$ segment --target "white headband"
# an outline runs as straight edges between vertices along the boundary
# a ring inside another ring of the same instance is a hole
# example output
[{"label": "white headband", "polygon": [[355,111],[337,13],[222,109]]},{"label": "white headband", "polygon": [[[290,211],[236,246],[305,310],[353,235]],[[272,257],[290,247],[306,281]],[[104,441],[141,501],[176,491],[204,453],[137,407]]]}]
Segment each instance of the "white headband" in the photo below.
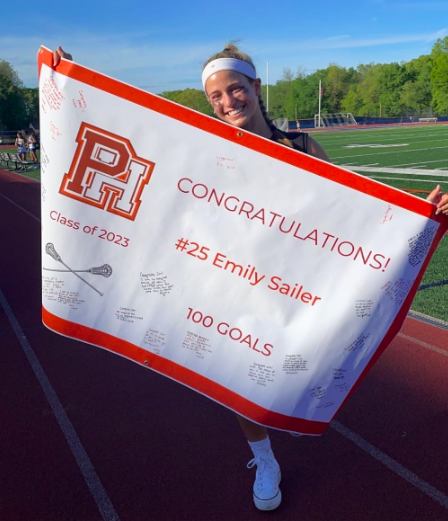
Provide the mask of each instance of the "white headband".
[{"label": "white headband", "polygon": [[205,92],[205,85],[207,80],[211,75],[224,70],[229,70],[241,73],[245,75],[254,80],[256,79],[256,72],[253,66],[246,62],[239,59],[231,58],[219,58],[208,63],[203,70],[202,75],[202,81],[204,90]]}]

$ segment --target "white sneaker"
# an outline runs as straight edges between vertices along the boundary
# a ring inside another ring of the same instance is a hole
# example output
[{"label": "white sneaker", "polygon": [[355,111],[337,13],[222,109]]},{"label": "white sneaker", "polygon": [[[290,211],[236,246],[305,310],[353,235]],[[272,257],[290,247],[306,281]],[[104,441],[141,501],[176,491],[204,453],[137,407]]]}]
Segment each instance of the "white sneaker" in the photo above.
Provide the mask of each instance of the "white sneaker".
[{"label": "white sneaker", "polygon": [[257,468],[253,491],[253,499],[256,507],[260,510],[266,511],[275,509],[280,505],[282,498],[281,492],[279,486],[281,479],[281,473],[279,465],[271,450],[265,455],[258,455],[248,462],[247,468],[253,468],[256,464]]}]

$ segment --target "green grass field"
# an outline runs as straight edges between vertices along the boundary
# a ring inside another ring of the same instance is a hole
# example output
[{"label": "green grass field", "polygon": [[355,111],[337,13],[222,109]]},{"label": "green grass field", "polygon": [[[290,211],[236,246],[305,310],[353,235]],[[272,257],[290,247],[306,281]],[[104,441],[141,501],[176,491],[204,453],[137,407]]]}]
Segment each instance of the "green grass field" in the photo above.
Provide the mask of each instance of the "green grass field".
[{"label": "green grass field", "polygon": [[437,184],[445,185],[445,191],[448,190],[448,124],[446,125],[428,125],[400,127],[376,128],[365,130],[316,132],[311,134],[324,148],[333,163],[344,167],[395,187],[402,189],[408,189],[431,190]]},{"label": "green grass field", "polygon": [[[448,192],[448,125],[429,125],[365,129],[355,130],[321,131],[312,133],[312,137],[322,145],[333,163],[399,189],[430,191],[439,183],[444,192]],[[448,322],[448,284],[431,287],[417,292],[412,308],[413,310]],[[422,285],[448,280],[448,236],[445,236],[434,255],[422,281]],[[425,198],[427,194],[415,194]]]},{"label": "green grass field", "polygon": [[[399,189],[430,191],[439,183],[445,192],[448,192],[448,125],[428,125],[372,128],[353,130],[336,130],[315,132],[311,135],[322,145],[334,164],[345,167],[356,172]],[[448,322],[448,283],[418,291],[412,307],[413,310]],[[448,279],[448,236],[445,236],[434,255],[422,281],[422,285],[440,282]],[[35,169],[21,174],[40,179],[40,169]],[[419,196],[426,197],[422,192]]]}]

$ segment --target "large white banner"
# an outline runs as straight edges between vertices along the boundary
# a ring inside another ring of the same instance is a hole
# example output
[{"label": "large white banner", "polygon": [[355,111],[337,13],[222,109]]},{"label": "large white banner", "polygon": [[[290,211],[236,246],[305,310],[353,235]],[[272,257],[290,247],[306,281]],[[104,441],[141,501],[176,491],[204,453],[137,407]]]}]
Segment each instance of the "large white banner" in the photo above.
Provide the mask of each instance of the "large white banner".
[{"label": "large white banner", "polygon": [[42,162],[42,257],[43,323],[52,330],[110,350],[183,383],[256,422],[275,428],[320,435],[349,395],[400,328],[430,257],[446,227],[446,219],[434,215],[432,204],[223,123],[65,60],[54,71],[51,52],[42,47],[39,52]]}]

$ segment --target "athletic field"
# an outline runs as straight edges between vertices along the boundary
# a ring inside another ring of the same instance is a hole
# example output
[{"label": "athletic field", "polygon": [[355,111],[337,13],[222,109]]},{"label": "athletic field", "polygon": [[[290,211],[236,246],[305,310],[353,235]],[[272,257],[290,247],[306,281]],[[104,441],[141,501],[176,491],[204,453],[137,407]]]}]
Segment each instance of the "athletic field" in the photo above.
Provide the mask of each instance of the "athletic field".
[{"label": "athletic field", "polygon": [[[430,191],[439,183],[444,191],[448,193],[448,124],[431,124],[394,127],[314,132],[312,136],[322,145],[333,163],[394,187],[411,191]],[[448,239],[445,235],[426,272],[419,291],[411,308],[415,311],[448,321]],[[427,193],[416,193],[417,196],[426,197]]]},{"label": "athletic field", "polygon": [[437,183],[448,186],[448,125],[421,125],[417,126],[377,128],[342,131],[317,132],[312,135],[324,148],[333,163],[357,172],[400,189],[431,190]]}]

